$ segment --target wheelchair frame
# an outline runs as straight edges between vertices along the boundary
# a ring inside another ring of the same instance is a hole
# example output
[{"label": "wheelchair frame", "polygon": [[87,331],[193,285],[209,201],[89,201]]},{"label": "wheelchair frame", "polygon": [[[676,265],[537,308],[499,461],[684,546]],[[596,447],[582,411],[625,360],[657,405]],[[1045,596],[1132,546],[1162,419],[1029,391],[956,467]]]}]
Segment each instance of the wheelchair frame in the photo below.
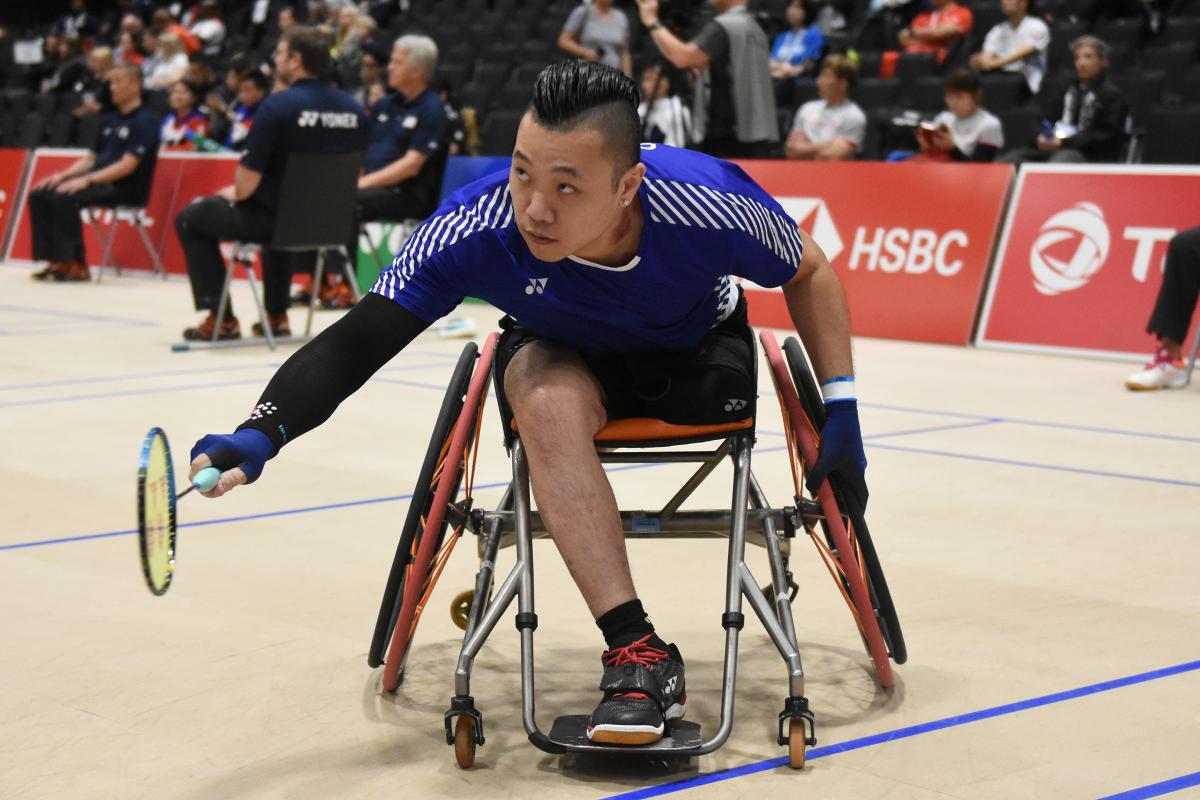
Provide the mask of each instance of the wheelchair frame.
[{"label": "wheelchair frame", "polygon": [[[818,442],[812,393],[816,389],[797,341],[786,342],[787,364],[770,332],[760,336],[783,412],[796,492],[795,505],[773,509],[751,469],[754,420],[720,426],[678,427],[685,437],[622,440],[612,424],[596,436],[602,463],[695,463],[700,466],[659,512],[620,511],[626,537],[729,537],[724,612],[720,621],[726,632],[720,724],[712,737],[703,741],[698,724],[674,721],[661,741],[647,746],[594,745],[585,737],[586,716],[561,716],[547,735],[536,723],[533,636],[536,627],[532,539],[547,536],[540,514],[531,510],[529,469],[518,431],[510,449],[513,479],[495,512],[473,508],[470,487],[496,339],[493,332],[478,355],[474,343],[464,348],[443,402],[384,593],[368,660],[372,668],[384,664],[383,689],[394,692],[402,679],[416,625],[453,545],[467,528],[478,536],[479,569],[473,590],[456,596],[450,612],[465,633],[455,672],[455,693],[444,719],[447,743],[454,746],[459,767],[471,767],[477,747],[485,743],[482,715],[471,696],[471,672],[478,653],[515,598],[518,605],[516,623],[521,639],[523,724],[532,744],[549,753],[580,752],[693,756],[714,752],[732,732],[739,632],[743,626],[742,597],[747,600],[783,658],[788,674],[788,693],[778,717],[778,744],[788,748],[790,766],[803,767],[805,746],[816,744],[815,721],[804,693],[805,678],[790,604],[797,588],[788,569],[792,539],[802,530],[811,536],[853,613],[884,689],[892,684],[889,655],[901,664],[907,658],[897,618],[860,509],[838,507],[850,505],[826,481],[813,501],[801,496],[803,465],[814,461]],[[731,509],[708,511],[680,510],[681,506],[726,457],[735,465]],[[744,559],[746,541],[765,547],[772,578],[768,587],[760,589]],[[496,558],[501,547],[515,545],[516,563],[496,590]],[[712,450],[663,450],[659,448],[718,441]],[[465,481],[465,498],[452,502]],[[826,545],[814,534],[821,527]]]}]

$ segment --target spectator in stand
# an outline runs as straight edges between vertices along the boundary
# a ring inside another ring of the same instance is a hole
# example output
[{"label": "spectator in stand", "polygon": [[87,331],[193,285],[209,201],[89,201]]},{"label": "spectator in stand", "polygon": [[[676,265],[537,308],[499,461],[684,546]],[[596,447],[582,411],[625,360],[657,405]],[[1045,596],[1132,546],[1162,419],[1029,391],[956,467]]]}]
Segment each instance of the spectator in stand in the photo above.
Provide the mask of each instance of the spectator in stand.
[{"label": "spectator in stand", "polygon": [[973,14],[969,9],[952,0],[932,0],[934,9],[918,14],[909,26],[898,33],[898,41],[905,53],[934,53],[939,64],[944,64],[951,47],[964,41],[970,35],[973,25]]},{"label": "spectator in stand", "polygon": [[371,103],[369,96],[373,86],[385,86],[384,82],[385,78],[383,64],[386,59],[371,46],[363,50],[358,73],[358,87],[349,93],[369,110]]},{"label": "spectator in stand", "polygon": [[[443,138],[446,144],[446,155],[466,155],[466,128],[465,121],[455,105],[449,82],[443,80],[437,87],[437,92],[446,114],[446,133]],[[372,105],[383,97],[382,85],[378,85],[380,90],[380,96],[372,99]]]},{"label": "spectator in stand", "polygon": [[1144,370],[1128,377],[1125,386],[1131,390],[1142,390],[1184,388],[1187,380],[1187,365],[1184,360],[1183,348],[1200,293],[1200,226],[1179,232],[1171,240],[1165,257],[1162,281],[1146,331],[1158,338],[1160,346]]},{"label": "spectator in stand", "polygon": [[122,29],[122,23],[127,16],[138,16],[134,8],[133,0],[116,0],[115,6],[104,10],[101,14],[97,33],[97,37],[100,41],[114,43],[116,42]]},{"label": "spectator in stand", "polygon": [[387,85],[380,81],[372,84],[366,88],[367,93],[363,105],[365,110],[370,114],[376,104],[388,95]]},{"label": "spectator in stand", "polygon": [[212,56],[219,54],[226,35],[226,26],[220,18],[220,8],[217,0],[203,0],[198,8],[196,21],[191,25],[189,32],[199,40],[200,44],[199,51],[205,55]]},{"label": "spectator in stand", "polygon": [[201,41],[185,27],[177,21],[170,11],[161,8],[152,15],[150,29],[160,38],[169,33],[175,35],[183,46],[186,56],[201,51]]},{"label": "spectator in stand", "polygon": [[80,54],[79,39],[73,36],[58,36],[55,41],[55,58],[53,71],[41,81],[40,89],[42,93],[81,93],[88,80],[89,72],[86,60]]},{"label": "spectator in stand", "polygon": [[163,149],[171,151],[193,151],[197,149],[191,138],[197,135],[207,137],[208,133],[208,118],[199,108],[200,93],[197,87],[188,81],[182,79],[172,86],[168,99],[171,111],[167,113],[163,121],[160,137]]},{"label": "spectator in stand", "polygon": [[858,51],[870,52],[894,50],[900,47],[898,36],[899,32],[909,27],[913,19],[927,7],[919,0],[871,0],[867,8],[867,13],[853,36],[854,49]]},{"label": "spectator in stand", "polygon": [[140,68],[144,61],[144,55],[140,43],[142,34],[140,30],[136,33],[125,29],[120,35],[117,52],[115,58],[116,64],[132,64]]},{"label": "spectator in stand", "polygon": [[110,73],[110,92],[117,110],[106,117],[94,148],[68,168],[41,181],[30,194],[28,202],[31,221],[34,261],[48,261],[47,267],[31,276],[43,281],[86,281],[90,278],[83,242],[80,209],[89,206],[143,205],[148,194],[158,151],[158,121],[141,103],[141,71],[134,65],[126,63],[114,67]]},{"label": "spectator in stand", "polygon": [[276,34],[272,37],[265,37],[258,53],[264,54],[266,59],[270,60],[278,42],[283,38],[287,31],[298,25],[296,13],[292,6],[288,5],[279,10],[276,20]]},{"label": "spectator in stand", "polygon": [[205,98],[217,88],[215,76],[211,63],[205,56],[198,54],[190,57],[185,79],[197,89],[200,98]]},{"label": "spectator in stand", "polygon": [[81,92],[81,103],[73,112],[74,117],[82,117],[97,113],[111,113],[114,109],[107,79],[113,66],[113,51],[107,47],[95,47],[88,56],[88,69],[89,73]]},{"label": "spectator in stand", "polygon": [[981,73],[996,70],[1018,73],[1024,77],[1029,94],[1034,96],[1039,91],[1046,68],[1047,51],[1050,44],[1050,30],[1044,21],[1028,14],[1031,0],[1001,0],[1001,8],[1008,19],[997,24],[987,33],[981,51],[970,58],[970,65]]},{"label": "spectator in stand", "polygon": [[81,40],[95,36],[99,29],[99,24],[96,18],[88,12],[86,0],[71,0],[69,12],[59,17],[55,22],[52,28],[52,32],[59,36]]},{"label": "spectator in stand", "polygon": [[136,14],[131,13],[122,16],[119,28],[119,33],[129,32],[135,36],[135,41],[140,42],[142,32],[146,26],[142,18]]},{"label": "spectator in stand", "polygon": [[770,70],[777,83],[786,81],[790,85],[798,77],[812,72],[820,60],[825,43],[825,39],[818,26],[809,22],[813,19],[811,0],[792,0],[785,11],[789,28],[776,36],[770,55]]},{"label": "spectator in stand", "polygon": [[677,68],[702,70],[697,88],[692,117],[696,137],[701,141],[700,149],[711,155],[722,157],[764,158],[770,156],[779,138],[779,127],[769,62],[769,46],[764,32],[746,6],[746,0],[711,0],[719,14],[704,25],[690,42],[683,42],[664,26],[658,18],[659,0],[638,0],[639,15],[662,55]]},{"label": "spectator in stand", "polygon": [[955,69],[944,81],[945,101],[948,110],[939,113],[929,126],[918,128],[917,138],[920,150],[914,161],[992,162],[1004,145],[1001,121],[982,107],[982,89],[978,74],[966,69]]},{"label": "spectator in stand", "polygon": [[[158,49],[152,58],[143,64],[146,85],[149,89],[160,90],[168,89],[185,76],[190,64],[182,42],[172,33],[166,33],[158,38]],[[153,35],[147,30],[147,38]]]},{"label": "spectator in stand", "polygon": [[633,71],[629,45],[629,20],[622,11],[615,9],[612,0],[592,0],[592,2],[583,2],[573,10],[567,19],[557,41],[558,47],[568,54],[581,59],[605,64],[621,71],[628,77],[632,77]]},{"label": "spectator in stand", "polygon": [[[291,87],[264,100],[232,184],[212,196],[195,200],[178,214],[175,225],[188,268],[196,309],[209,312],[198,326],[185,329],[182,336],[188,340],[208,340],[215,331],[220,339],[240,339],[240,326],[229,305],[222,320],[216,317],[226,273],[220,250],[221,240],[237,239],[250,242],[271,242],[284,172],[290,152],[341,153],[361,151],[367,144],[367,121],[360,107],[350,97],[317,77],[328,74],[330,67],[330,42],[324,34],[310,28],[295,27],[281,39],[274,56],[276,72]],[[274,336],[291,335],[286,314],[292,267],[286,254],[264,249],[264,302],[270,328]],[[255,325],[256,336],[264,333],[261,323]]]},{"label": "spectator in stand", "polygon": [[848,98],[856,77],[856,67],[846,56],[833,55],[825,58],[817,78],[817,88],[821,99],[807,102],[796,113],[792,129],[786,143],[786,155],[788,159],[834,161],[851,160],[862,147],[866,130],[866,116],[860,107]]},{"label": "spectator in stand", "polygon": [[204,104],[209,113],[209,137],[220,144],[228,139],[232,124],[230,117],[231,110],[237,99],[240,76],[247,68],[244,60],[236,59],[227,66],[223,82],[209,91],[205,97]]},{"label": "spectator in stand", "polygon": [[[237,151],[245,149],[248,137],[254,123],[257,112],[262,102],[270,92],[271,88],[268,78],[258,68],[249,68],[238,76],[238,87],[237,102],[229,113],[230,127],[228,135],[224,143],[227,148]],[[284,81],[285,89],[288,84],[285,76]]]},{"label": "spectator in stand", "polygon": [[1048,119],[1036,140],[1036,146],[1005,154],[1002,160],[1007,162],[1046,161],[1057,163],[1102,163],[1119,161],[1126,142],[1126,126],[1128,107],[1119,89],[1107,79],[1108,46],[1095,36],[1085,35],[1070,43],[1076,72],[1076,79],[1056,101],[1048,118],[1058,120],[1052,126]]},{"label": "spectator in stand", "polygon": [[659,65],[652,65],[642,70],[641,83],[642,101],[637,110],[643,126],[642,141],[663,143],[675,147],[686,148],[692,139],[690,112],[681,99],[671,92],[670,82]]}]

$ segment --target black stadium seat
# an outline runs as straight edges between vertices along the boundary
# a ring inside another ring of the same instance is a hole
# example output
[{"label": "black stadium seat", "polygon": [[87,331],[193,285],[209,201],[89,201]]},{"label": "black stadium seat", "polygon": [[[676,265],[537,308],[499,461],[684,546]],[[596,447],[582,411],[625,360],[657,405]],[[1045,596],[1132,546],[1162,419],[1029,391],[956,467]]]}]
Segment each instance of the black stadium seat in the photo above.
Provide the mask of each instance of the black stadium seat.
[{"label": "black stadium seat", "polygon": [[31,111],[19,116],[19,127],[14,144],[18,147],[29,149],[36,148],[42,144],[46,122],[45,117],[35,111]]},{"label": "black stadium seat", "polygon": [[31,108],[32,100],[30,92],[26,90],[14,90],[6,93],[7,97],[5,108],[10,112],[18,115],[22,115],[28,112]]},{"label": "black stadium seat", "polygon": [[1147,70],[1142,72],[1127,73],[1113,78],[1113,82],[1122,92],[1137,125],[1145,124],[1151,108],[1162,94],[1164,79],[1164,72]]},{"label": "black stadium seat", "polygon": [[513,111],[526,109],[531,98],[532,83],[511,81],[498,90],[492,97],[489,107],[501,111],[509,110]]},{"label": "black stadium seat", "polygon": [[1024,77],[1017,73],[996,71],[984,74],[980,77],[982,88],[984,105],[995,113],[1018,106],[1024,98],[1026,91],[1026,83]]},{"label": "black stadium seat", "polygon": [[939,76],[928,76],[918,79],[910,91],[909,97],[912,107],[918,110],[932,114],[941,110],[945,107],[944,96],[944,79]]},{"label": "black stadium seat", "polygon": [[73,140],[73,144],[78,147],[91,148],[96,142],[98,138],[100,127],[100,114],[89,114],[79,119],[75,128]]},{"label": "black stadium seat", "polygon": [[0,113],[0,146],[7,147],[15,147],[20,125],[22,115],[11,111]]},{"label": "black stadium seat", "polygon": [[898,100],[900,88],[900,81],[893,79],[869,78],[858,80],[852,92],[852,98],[865,110],[889,107],[895,104]]},{"label": "black stadium seat", "polygon": [[1167,20],[1162,34],[1158,41],[1163,44],[1179,44],[1191,47],[1192,52],[1195,57],[1200,39],[1200,17],[1185,17],[1173,16]]},{"label": "black stadium seat", "polygon": [[56,93],[43,93],[35,96],[32,103],[32,110],[37,112],[47,119],[51,118],[58,109],[59,95]]},{"label": "black stadium seat", "polygon": [[503,110],[498,110],[488,115],[482,126],[481,133],[481,154],[486,155],[511,155],[516,134],[523,111]]},{"label": "black stadium seat", "polygon": [[70,145],[74,119],[69,111],[59,111],[51,120],[46,139],[46,144],[51,147],[66,147]]},{"label": "black stadium seat", "polygon": [[1004,137],[1004,150],[1033,146],[1034,140],[1038,133],[1044,115],[1040,109],[1028,107],[1009,109],[996,114],[1001,120]]},{"label": "black stadium seat", "polygon": [[1140,58],[1140,66],[1144,69],[1160,70],[1169,75],[1185,71],[1195,58],[1195,46],[1186,44],[1171,44],[1163,46],[1149,47],[1142,51]]},{"label": "black stadium seat", "polygon": [[486,87],[488,91],[494,91],[504,84],[511,73],[511,66],[507,64],[496,64],[489,62],[485,59],[478,59],[476,64],[471,83]]},{"label": "black stadium seat", "polygon": [[1093,33],[1113,48],[1132,48],[1138,44],[1142,23],[1140,19],[1123,18],[1125,19],[1111,19],[1099,23]]},{"label": "black stadium seat", "polygon": [[1146,132],[1143,160],[1148,163],[1181,164],[1200,164],[1200,136],[1195,135],[1200,128],[1200,106],[1193,105],[1175,109],[1157,108],[1150,112],[1145,128]]}]

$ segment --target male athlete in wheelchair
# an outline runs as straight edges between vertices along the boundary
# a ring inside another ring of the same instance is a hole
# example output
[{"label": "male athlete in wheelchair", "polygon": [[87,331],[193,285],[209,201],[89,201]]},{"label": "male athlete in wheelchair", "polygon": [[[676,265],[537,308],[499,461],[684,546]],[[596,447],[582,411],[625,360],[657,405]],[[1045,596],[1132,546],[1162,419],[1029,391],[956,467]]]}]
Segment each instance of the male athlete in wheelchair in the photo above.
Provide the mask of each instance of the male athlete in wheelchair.
[{"label": "male athlete in wheelchair", "polygon": [[[470,527],[480,536],[481,567],[475,593],[465,601],[462,623],[467,630],[446,726],[464,767],[483,741],[482,720],[469,695],[470,664],[501,613],[518,594],[525,684],[531,685],[533,614],[531,532],[549,531],[605,639],[601,700],[589,718],[562,717],[548,737],[534,723],[531,688],[524,692],[525,725],[533,742],[547,751],[672,749],[686,753],[707,753],[725,741],[732,723],[732,680],[744,593],[789,666],[789,693],[779,720],[780,744],[790,746],[793,766],[802,764],[804,744],[815,742],[789,606],[788,537],[821,527],[827,560],[856,617],[883,686],[892,683],[888,656],[904,661],[899,629],[861,514],[867,498],[864,455],[854,390],[848,315],[840,284],[819,247],[738,167],[701,153],[639,143],[638,88],[618,71],[592,62],[568,62],[547,67],[538,77],[516,140],[511,171],[483,178],[454,194],[417,230],[361,303],[287,361],[273,377],[250,417],[231,435],[207,435],[193,447],[192,473],[212,465],[224,471],[210,498],[255,480],[283,445],[324,422],[339,404],[431,324],[469,296],[482,298],[509,314],[481,352],[469,344],[451,381],[387,586],[369,662],[385,665],[384,688],[396,689],[416,621],[440,570],[446,529]],[[656,632],[633,586],[624,541],[626,531],[718,532],[730,536],[725,697],[719,734],[701,744],[697,726],[682,727],[686,690],[681,652]],[[763,338],[784,412],[796,486],[796,506],[771,510],[749,468],[757,388],[755,347],[740,291],[731,276],[780,287],[822,386],[818,393],[796,341],[786,343],[786,363],[772,337]],[[693,480],[657,516],[636,519],[619,509],[602,464],[621,459],[616,447],[649,447],[722,440],[717,451],[641,457],[703,463]],[[470,508],[471,439],[493,374],[515,476],[498,512]],[[680,502],[726,456],[735,463],[734,507],[723,515],[679,511]],[[748,533],[768,548],[773,580],[763,596],[741,558]],[[497,546],[515,533],[518,565],[493,598],[491,569]],[[800,497],[803,466],[814,501]],[[466,475],[466,501],[454,502]],[[529,510],[529,481],[539,513]],[[825,479],[835,475],[836,496]]]}]

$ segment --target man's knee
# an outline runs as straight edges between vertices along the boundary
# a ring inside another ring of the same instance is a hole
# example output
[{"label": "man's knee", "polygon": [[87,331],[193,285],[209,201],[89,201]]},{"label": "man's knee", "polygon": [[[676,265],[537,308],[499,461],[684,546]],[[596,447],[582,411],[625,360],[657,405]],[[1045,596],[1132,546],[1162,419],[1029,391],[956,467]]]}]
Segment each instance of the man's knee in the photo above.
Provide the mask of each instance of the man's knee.
[{"label": "man's knee", "polygon": [[599,383],[578,354],[566,349],[540,341],[528,344],[516,353],[505,368],[503,378],[505,395],[517,418],[544,419],[569,414],[584,421],[595,431],[603,427],[607,419]]}]

